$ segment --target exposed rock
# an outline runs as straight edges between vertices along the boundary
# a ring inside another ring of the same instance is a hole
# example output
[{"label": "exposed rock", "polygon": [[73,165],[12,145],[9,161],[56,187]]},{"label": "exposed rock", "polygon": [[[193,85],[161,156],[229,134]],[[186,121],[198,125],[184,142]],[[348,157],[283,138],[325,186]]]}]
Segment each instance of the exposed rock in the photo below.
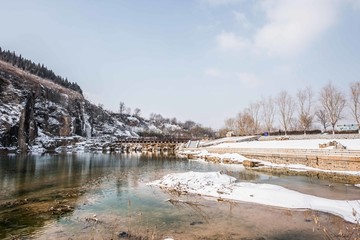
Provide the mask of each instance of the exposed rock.
[{"label": "exposed rock", "polygon": [[260,163],[249,160],[245,160],[242,162],[243,166],[253,168],[253,167],[257,167],[260,165],[258,164]]},{"label": "exposed rock", "polygon": [[120,232],[118,235],[119,238],[128,238],[129,236],[129,234],[128,233],[123,231],[124,232]]},{"label": "exposed rock", "polygon": [[319,144],[319,148],[324,148],[333,147],[335,149],[346,149],[346,146],[344,146],[340,143],[336,141],[330,141],[330,142],[322,144]]},{"label": "exposed rock", "polygon": [[[165,134],[181,127],[170,124],[162,124],[157,126],[149,120],[126,114],[116,114],[106,110],[89,102],[78,92],[56,84],[52,81],[38,77],[0,60],[0,150],[15,148],[22,151],[32,150],[47,151],[54,151],[56,148],[70,144],[74,145],[77,140],[84,140],[78,137],[91,138],[102,138],[105,142],[127,137],[135,138],[139,137],[138,132]],[[103,147],[101,142],[98,146]]]},{"label": "exposed rock", "polygon": [[0,147],[18,147],[18,149],[24,151],[28,150],[31,145],[40,143],[47,149],[53,150],[58,146],[52,141],[47,141],[49,137],[67,137],[77,135],[85,137],[90,137],[94,135],[101,135],[105,132],[116,135],[133,136],[137,135],[130,130],[125,129],[125,126],[116,125],[112,123],[113,128],[117,130],[109,131],[103,127],[109,122],[113,120],[108,112],[90,103],[80,94],[70,89],[55,84],[45,79],[41,79],[14,67],[6,63],[0,61],[0,81],[1,85],[0,90]]}]

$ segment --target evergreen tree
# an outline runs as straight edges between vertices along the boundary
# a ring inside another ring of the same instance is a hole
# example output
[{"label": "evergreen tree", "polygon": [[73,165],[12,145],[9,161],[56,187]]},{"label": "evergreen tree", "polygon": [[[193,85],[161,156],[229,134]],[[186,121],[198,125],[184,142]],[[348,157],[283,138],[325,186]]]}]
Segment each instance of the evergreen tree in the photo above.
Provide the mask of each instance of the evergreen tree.
[{"label": "evergreen tree", "polygon": [[22,57],[22,55],[17,56],[15,52],[6,51],[4,50],[0,47],[0,60],[4,61],[11,64],[16,67],[23,69],[23,70],[40,77],[45,78],[54,82],[60,85],[78,92],[82,95],[82,90],[78,84],[74,82],[70,82],[66,77],[65,79],[62,77],[57,75],[51,70],[47,69],[44,65],[39,63],[37,64],[29,60]]}]

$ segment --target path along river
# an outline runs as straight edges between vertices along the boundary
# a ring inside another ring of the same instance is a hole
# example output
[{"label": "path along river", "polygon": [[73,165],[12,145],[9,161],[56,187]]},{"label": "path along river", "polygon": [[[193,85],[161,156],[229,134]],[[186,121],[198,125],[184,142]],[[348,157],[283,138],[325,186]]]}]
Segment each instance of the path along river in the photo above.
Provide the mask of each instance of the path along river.
[{"label": "path along river", "polygon": [[353,233],[345,228],[351,226],[338,217],[329,214],[304,210],[290,210],[249,203],[221,201],[192,195],[179,195],[175,192],[166,191],[154,186],[149,186],[145,184],[158,179],[169,173],[193,171],[202,172],[221,171],[236,178],[240,181],[275,184],[307,194],[332,199],[350,200],[359,199],[360,187],[307,177],[297,176],[273,175],[246,170],[240,165],[224,165],[208,163],[201,161],[179,159],[172,156],[145,154],[126,154],[78,153],[76,154],[12,155],[0,155],[0,239],[137,239],[164,239],[168,237],[175,239],[322,239],[326,233],[334,236],[347,235]]}]

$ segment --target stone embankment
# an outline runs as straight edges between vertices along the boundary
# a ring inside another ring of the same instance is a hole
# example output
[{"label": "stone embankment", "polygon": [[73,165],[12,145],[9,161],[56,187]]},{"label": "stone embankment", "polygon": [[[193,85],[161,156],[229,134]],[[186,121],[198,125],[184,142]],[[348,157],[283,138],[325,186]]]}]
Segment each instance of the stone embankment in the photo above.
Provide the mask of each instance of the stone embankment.
[{"label": "stone embankment", "polygon": [[98,139],[89,139],[86,141],[78,142],[74,144],[69,144],[66,142],[57,142],[57,144],[62,143],[62,145],[55,147],[51,149],[47,148],[46,151],[49,152],[101,152],[105,153],[118,152],[126,153],[135,152],[163,152],[174,153],[176,149],[183,145],[185,140],[179,139],[156,140],[152,139],[146,139],[139,138],[135,139],[125,139],[114,141],[101,141]]},{"label": "stone embankment", "polygon": [[290,149],[248,148],[205,148],[210,153],[217,153],[221,154],[228,153],[237,153],[249,159],[257,159],[267,161],[278,164],[301,164],[307,166],[324,170],[349,171],[360,171],[360,150],[334,149]]},{"label": "stone embankment", "polygon": [[187,149],[185,156],[190,159],[201,158],[208,162],[230,164],[242,164],[244,167],[253,171],[268,172],[277,175],[296,175],[312,177],[350,184],[360,184],[360,150],[332,149],[280,149],[258,148],[198,148],[193,150]]},{"label": "stone embankment", "polygon": [[[201,157],[208,161],[217,162],[221,161],[225,163],[224,159],[215,159],[219,155],[237,154],[244,157],[240,162],[246,159],[246,165],[250,167],[257,167],[259,162],[264,161],[278,165],[301,165],[322,170],[335,171],[355,171],[360,172],[360,150],[357,144],[359,144],[359,134],[350,134],[348,135],[331,135],[332,141],[325,141],[327,142],[317,141],[319,135],[313,136],[286,136],[286,139],[279,139],[279,136],[273,137],[261,137],[257,140],[249,141],[245,139],[245,143],[240,143],[234,142],[227,138],[216,140],[222,144],[215,144],[194,149],[188,149],[188,155],[195,155],[187,157],[197,157],[196,152],[208,152]],[[343,144],[350,144],[349,148]],[[321,135],[325,137],[331,137],[327,135]],[[233,163],[230,160],[225,162]],[[263,145],[258,143],[264,142]],[[248,163],[249,161],[256,164]]]}]

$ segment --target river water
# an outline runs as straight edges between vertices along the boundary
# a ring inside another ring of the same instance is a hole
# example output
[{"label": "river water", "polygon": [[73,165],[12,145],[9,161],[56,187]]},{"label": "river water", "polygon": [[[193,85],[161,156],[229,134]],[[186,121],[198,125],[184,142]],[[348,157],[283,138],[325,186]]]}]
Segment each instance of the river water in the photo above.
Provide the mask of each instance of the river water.
[{"label": "river water", "polygon": [[[349,185],[314,178],[297,176],[279,176],[246,170],[240,165],[223,165],[191,160],[179,159],[169,155],[131,154],[78,153],[76,154],[10,155],[0,155],[0,239],[164,239],[168,237],[175,239],[321,239],[325,236],[324,228],[335,237],[340,231],[347,235],[345,228],[348,224],[333,215],[307,210],[287,210],[249,203],[218,201],[197,196],[180,195],[145,184],[156,180],[169,173],[192,171],[222,171],[243,181],[275,184],[304,193],[332,199],[358,199],[360,195],[360,188]],[[317,223],[314,218],[320,218]]]}]

